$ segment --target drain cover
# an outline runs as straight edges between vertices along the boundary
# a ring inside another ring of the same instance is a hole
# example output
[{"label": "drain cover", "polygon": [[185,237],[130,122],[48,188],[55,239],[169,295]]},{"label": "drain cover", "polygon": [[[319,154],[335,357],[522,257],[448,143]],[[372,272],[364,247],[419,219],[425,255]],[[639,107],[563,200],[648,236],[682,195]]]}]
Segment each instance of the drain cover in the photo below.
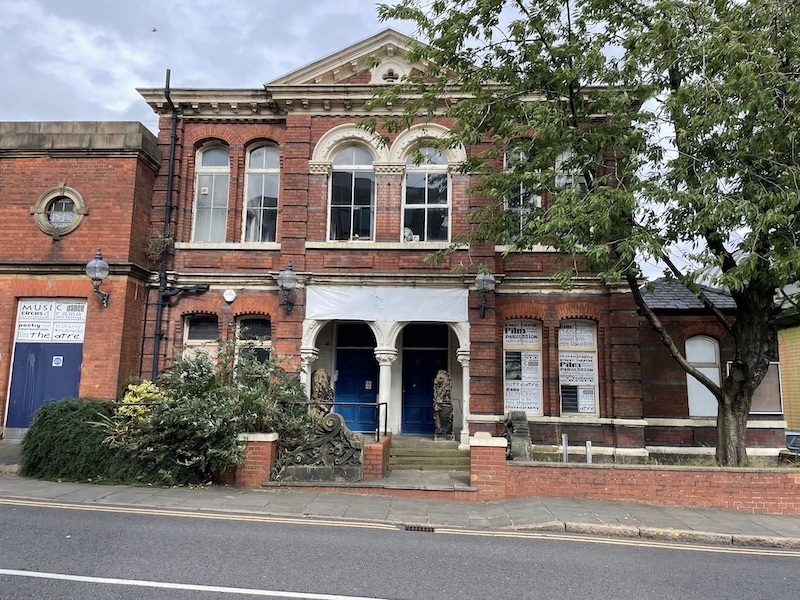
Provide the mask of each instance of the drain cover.
[{"label": "drain cover", "polygon": [[406,524],[403,528],[407,531],[423,532],[427,532],[431,533],[435,532],[434,527],[429,525],[411,524]]}]

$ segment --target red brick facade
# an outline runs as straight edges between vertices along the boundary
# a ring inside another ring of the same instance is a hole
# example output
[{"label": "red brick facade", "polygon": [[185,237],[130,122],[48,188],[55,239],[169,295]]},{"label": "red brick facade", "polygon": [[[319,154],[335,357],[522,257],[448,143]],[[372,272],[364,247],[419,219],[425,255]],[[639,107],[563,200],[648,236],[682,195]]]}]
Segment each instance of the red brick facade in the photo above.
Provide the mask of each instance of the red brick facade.
[{"label": "red brick facade", "polygon": [[[393,52],[406,43],[401,35],[388,30],[361,46],[334,71],[324,60],[299,70],[260,90],[173,90],[168,98],[162,89],[142,90],[143,96],[160,118],[157,145],[146,134],[137,145],[126,139],[103,148],[94,147],[105,127],[144,129],[134,124],[95,124],[95,138],[61,137],[57,126],[33,148],[23,135],[15,147],[0,148],[0,180],[7,208],[0,272],[0,390],[8,389],[18,301],[26,297],[73,297],[89,299],[79,393],[113,399],[128,375],[154,376],[183,351],[193,317],[216,317],[220,339],[235,339],[243,316],[270,322],[269,350],[308,385],[314,369],[325,368],[336,383],[360,375],[361,392],[384,404],[390,431],[430,433],[432,413],[412,418],[418,407],[406,406],[406,390],[415,385],[413,360],[435,373],[434,364],[451,374],[456,407],[455,430],[463,445],[478,430],[499,435],[512,393],[508,391],[510,353],[535,357],[536,406],[529,411],[533,443],[555,445],[566,432],[572,445],[589,441],[602,448],[646,451],[646,446],[707,445],[709,432],[689,419],[685,376],[639,316],[628,290],[603,284],[579,267],[573,289],[561,289],[551,279],[564,259],[544,248],[508,254],[503,246],[479,243],[446,255],[438,265],[424,260],[469,228],[467,214],[487,201],[469,190],[472,179],[457,170],[458,163],[479,148],[455,148],[447,151],[446,241],[405,240],[407,176],[415,169],[408,156],[429,138],[444,135],[454,122],[442,118],[376,142],[358,125],[381,70],[364,62],[367,55]],[[334,157],[350,145],[370,152],[374,182],[368,240],[332,238]],[[278,150],[277,226],[273,241],[244,242],[249,213],[249,152],[265,145]],[[40,232],[29,213],[40,194],[63,182],[82,193],[89,211],[80,227],[58,240]],[[222,214],[222,236],[214,242],[198,238],[195,231],[208,192],[199,179],[201,153],[211,147],[225,148],[228,156]],[[99,245],[112,273],[101,286],[112,295],[109,307],[102,309],[82,269]],[[678,317],[667,323],[680,345],[690,334],[718,335],[723,359],[730,356],[730,344],[705,316],[690,320]],[[506,326],[518,322],[534,324],[533,347],[506,348]],[[751,430],[752,445],[781,446],[782,427]],[[474,286],[479,266],[489,270],[497,280],[496,291],[483,295]],[[291,263],[299,284],[285,298],[275,277]],[[559,342],[561,333],[573,325],[582,327],[584,339],[569,351]],[[355,350],[373,354],[373,363],[344,369],[345,354]],[[586,382],[566,387],[563,363],[574,361]],[[343,339],[354,323],[366,326],[371,342]],[[147,249],[167,231],[165,263]],[[442,290],[452,293],[453,306],[438,305],[432,298]],[[381,449],[380,462],[368,466],[372,475],[386,470]],[[339,291],[345,298],[333,306],[325,303]],[[446,340],[433,343],[441,328]],[[177,136],[171,153],[173,119]]]}]

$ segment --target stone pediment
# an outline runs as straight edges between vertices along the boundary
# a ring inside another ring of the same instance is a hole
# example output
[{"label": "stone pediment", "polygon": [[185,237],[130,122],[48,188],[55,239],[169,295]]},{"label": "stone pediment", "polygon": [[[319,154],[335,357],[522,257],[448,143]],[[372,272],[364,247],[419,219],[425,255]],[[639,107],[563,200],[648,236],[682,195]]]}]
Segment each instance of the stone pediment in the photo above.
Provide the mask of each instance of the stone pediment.
[{"label": "stone pediment", "polygon": [[[406,54],[413,42],[412,38],[393,29],[387,28],[381,32],[291,72],[265,84],[268,89],[281,86],[348,85],[370,85],[392,83],[416,69],[423,70],[425,65],[409,63]],[[379,61],[378,67],[370,66],[375,58]]]}]

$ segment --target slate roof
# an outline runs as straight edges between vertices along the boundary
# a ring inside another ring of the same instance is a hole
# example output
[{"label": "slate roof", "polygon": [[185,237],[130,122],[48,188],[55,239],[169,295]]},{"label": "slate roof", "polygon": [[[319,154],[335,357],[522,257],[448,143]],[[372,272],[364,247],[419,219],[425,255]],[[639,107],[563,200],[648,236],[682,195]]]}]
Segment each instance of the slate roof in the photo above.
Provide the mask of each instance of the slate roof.
[{"label": "slate roof", "polygon": [[[651,283],[652,290],[648,289],[647,285],[641,287],[641,291],[646,304],[655,310],[665,310],[688,311],[707,310],[702,302],[696,297],[683,285],[679,282],[664,278],[660,278]],[[735,310],[736,306],[729,292],[725,289],[717,288],[701,285],[700,287],[710,301],[721,310]]]}]

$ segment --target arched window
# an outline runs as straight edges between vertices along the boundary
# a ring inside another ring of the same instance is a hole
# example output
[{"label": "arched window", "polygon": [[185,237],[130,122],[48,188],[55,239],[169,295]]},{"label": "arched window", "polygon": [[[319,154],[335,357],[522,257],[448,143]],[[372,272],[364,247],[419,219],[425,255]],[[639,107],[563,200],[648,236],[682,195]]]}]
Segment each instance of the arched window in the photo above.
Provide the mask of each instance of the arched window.
[{"label": "arched window", "polygon": [[531,212],[535,208],[541,206],[541,196],[530,188],[524,180],[526,174],[529,170],[527,166],[528,162],[528,157],[524,149],[511,147],[504,154],[504,172],[514,177],[513,186],[511,192],[505,199],[504,203],[506,212],[512,216],[511,223],[511,229],[507,232],[511,237],[519,234],[528,220]]},{"label": "arched window", "polygon": [[405,230],[410,230],[409,234],[413,241],[449,241],[450,199],[448,180],[448,161],[442,152],[435,148],[425,146],[418,149],[407,157],[404,205],[404,240],[408,237]]},{"label": "arched window", "polygon": [[596,415],[598,410],[597,357],[596,325],[593,321],[562,321],[559,326],[558,340],[559,362],[559,378],[561,398],[561,414],[589,414]]},{"label": "arched window", "polygon": [[533,415],[542,415],[542,377],[541,328],[539,323],[535,321],[518,320],[520,321],[506,321],[504,329],[504,370],[505,394],[504,413],[521,410]]},{"label": "arched window", "polygon": [[213,315],[202,315],[187,317],[184,323],[184,337],[183,358],[191,358],[195,356],[200,352],[204,352],[215,359],[219,348],[220,330],[217,316]]},{"label": "arched window", "polygon": [[275,242],[277,221],[280,165],[278,148],[266,145],[249,150],[247,157],[246,180],[245,186],[244,235],[244,242]]},{"label": "arched window", "polygon": [[196,242],[224,242],[226,238],[227,211],[229,180],[229,160],[227,148],[220,146],[211,146],[200,150],[197,159],[195,187],[194,223],[192,240]]},{"label": "arched window", "polygon": [[[720,364],[719,345],[716,340],[707,336],[695,336],[686,340],[686,358],[689,363],[716,384],[720,385]],[[709,417],[717,415],[718,403],[715,396],[703,385],[688,373],[686,377],[689,409],[689,416],[696,417]]]},{"label": "arched window", "polygon": [[372,164],[374,159],[368,150],[354,145],[343,148],[333,157],[330,195],[329,239],[333,241],[342,240],[373,240],[373,228],[375,189],[375,177]]},{"label": "arched window", "polygon": [[237,340],[237,357],[245,354],[259,362],[264,363],[269,361],[271,349],[271,323],[269,318],[249,316],[237,318],[237,326],[236,330]]}]

